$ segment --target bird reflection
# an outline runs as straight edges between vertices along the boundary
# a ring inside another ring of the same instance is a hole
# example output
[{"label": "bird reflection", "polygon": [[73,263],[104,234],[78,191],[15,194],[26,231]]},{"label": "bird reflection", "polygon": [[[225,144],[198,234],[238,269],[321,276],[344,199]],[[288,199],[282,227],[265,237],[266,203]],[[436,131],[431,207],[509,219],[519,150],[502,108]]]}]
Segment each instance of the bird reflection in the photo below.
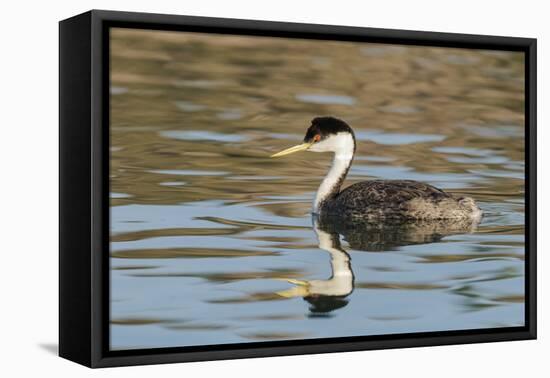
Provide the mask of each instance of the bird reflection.
[{"label": "bird reflection", "polygon": [[313,215],[313,229],[317,236],[319,248],[329,252],[332,275],[327,280],[306,280],[286,279],[295,286],[287,290],[276,293],[286,298],[301,297],[308,302],[311,316],[322,316],[347,305],[349,301],[348,296],[354,291],[354,281],[355,277],[352,269],[351,258],[347,251],[343,249],[340,238],[341,234],[352,250],[378,252],[394,250],[401,246],[435,243],[441,242],[444,237],[452,235],[471,233],[477,229],[480,220],[450,221],[441,220],[435,221],[391,222],[346,222],[336,217],[320,217]]},{"label": "bird reflection", "polygon": [[441,242],[444,237],[452,235],[471,233],[476,230],[480,219],[451,219],[396,221],[351,221],[347,222],[337,217],[326,217],[319,218],[317,227],[328,233],[336,233],[342,235],[351,248],[355,250],[374,252],[390,251],[402,246],[425,244]]},{"label": "bird reflection", "polygon": [[310,310],[312,314],[325,314],[342,307],[346,306],[349,300],[345,298],[354,290],[354,276],[351,266],[351,259],[348,253],[341,247],[340,236],[338,233],[327,228],[323,228],[319,222],[318,218],[313,217],[313,228],[317,236],[319,247],[330,254],[330,261],[332,274],[330,278],[326,280],[312,280],[306,281],[290,279],[286,280],[296,286],[288,290],[276,293],[285,297],[303,297],[310,305]]}]

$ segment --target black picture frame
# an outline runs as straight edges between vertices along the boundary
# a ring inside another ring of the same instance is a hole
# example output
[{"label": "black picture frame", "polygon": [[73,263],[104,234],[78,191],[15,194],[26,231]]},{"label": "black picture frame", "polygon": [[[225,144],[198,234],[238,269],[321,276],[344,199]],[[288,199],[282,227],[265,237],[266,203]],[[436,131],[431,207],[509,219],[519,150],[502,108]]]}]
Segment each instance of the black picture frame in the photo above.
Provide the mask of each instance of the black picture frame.
[{"label": "black picture frame", "polygon": [[[536,63],[536,39],[335,26],[214,18],[93,10],[59,22],[59,90],[60,157],[59,298],[59,355],[89,367],[99,367],[242,358],[395,348],[532,339],[536,338]],[[304,340],[257,342],[238,344],[116,351],[108,351],[109,297],[108,247],[109,243],[109,134],[109,44],[108,31],[111,26],[163,30],[335,40],[518,51],[525,52],[526,186],[525,327],[503,328]]]}]

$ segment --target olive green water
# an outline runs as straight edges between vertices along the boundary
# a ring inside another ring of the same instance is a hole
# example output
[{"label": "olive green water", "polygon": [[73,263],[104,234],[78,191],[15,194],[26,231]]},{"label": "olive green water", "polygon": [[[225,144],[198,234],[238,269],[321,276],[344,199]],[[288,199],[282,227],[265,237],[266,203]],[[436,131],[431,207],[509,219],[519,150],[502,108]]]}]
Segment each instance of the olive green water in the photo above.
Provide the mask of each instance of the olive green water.
[{"label": "olive green water", "polygon": [[[485,328],[524,325],[524,65],[521,53],[299,40],[112,29],[111,38],[111,349],[128,349]],[[354,128],[359,145],[346,184],[376,178],[421,180],[456,194],[473,196],[486,214],[478,226],[419,224],[401,228],[353,228],[315,223],[310,214],[312,198],[331,161],[328,154],[301,153],[278,159],[269,159],[270,154],[301,141],[312,117],[329,114],[344,119]]]}]

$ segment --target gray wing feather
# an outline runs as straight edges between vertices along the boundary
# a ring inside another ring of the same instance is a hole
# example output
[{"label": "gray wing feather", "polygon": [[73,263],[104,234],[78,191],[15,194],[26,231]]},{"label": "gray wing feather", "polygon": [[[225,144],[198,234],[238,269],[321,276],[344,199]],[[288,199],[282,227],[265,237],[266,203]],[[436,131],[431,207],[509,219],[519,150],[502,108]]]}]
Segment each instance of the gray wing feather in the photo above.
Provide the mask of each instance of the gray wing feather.
[{"label": "gray wing feather", "polygon": [[332,212],[344,213],[367,212],[384,213],[388,214],[395,213],[402,211],[407,202],[416,198],[421,198],[436,203],[442,200],[452,198],[452,196],[435,187],[428,184],[410,180],[371,180],[354,184],[346,188],[335,197],[331,204]]}]

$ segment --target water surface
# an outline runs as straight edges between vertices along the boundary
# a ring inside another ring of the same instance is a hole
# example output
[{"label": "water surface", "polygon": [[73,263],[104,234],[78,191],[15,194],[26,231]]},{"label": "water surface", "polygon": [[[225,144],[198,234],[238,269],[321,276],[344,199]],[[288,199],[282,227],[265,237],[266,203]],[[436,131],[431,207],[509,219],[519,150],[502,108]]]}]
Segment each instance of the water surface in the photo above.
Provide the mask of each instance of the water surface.
[{"label": "water surface", "polygon": [[[518,53],[352,43],[223,36],[113,29],[111,65],[111,346],[112,350],[163,347],[517,326],[524,324],[524,217],[523,56]],[[486,215],[478,226],[418,224],[405,227],[360,227],[318,222],[310,216],[312,198],[331,161],[329,155],[302,153],[275,160],[267,156],[300,141],[313,116],[332,115],[345,119],[355,129],[359,147],[346,184],[376,178],[422,180],[456,194],[475,197]]]}]

